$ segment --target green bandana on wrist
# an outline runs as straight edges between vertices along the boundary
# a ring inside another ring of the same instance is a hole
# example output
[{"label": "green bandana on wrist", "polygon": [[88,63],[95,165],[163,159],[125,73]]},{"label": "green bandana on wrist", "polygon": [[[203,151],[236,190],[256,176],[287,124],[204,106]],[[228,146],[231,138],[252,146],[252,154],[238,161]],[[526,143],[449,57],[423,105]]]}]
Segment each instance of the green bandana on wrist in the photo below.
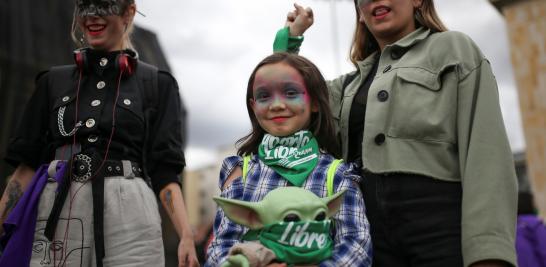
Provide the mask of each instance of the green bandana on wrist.
[{"label": "green bandana on wrist", "polygon": [[282,137],[278,137],[267,134],[264,136],[258,150],[258,156],[266,165],[272,168],[284,178],[296,186],[301,186],[308,176],[318,163],[319,150],[318,143],[310,131],[302,130],[290,136]]},{"label": "green bandana on wrist", "polygon": [[333,242],[330,233],[331,220],[324,221],[290,222],[284,222],[267,225],[260,230],[256,231],[250,231],[242,238],[245,240],[259,240],[261,244],[270,249],[275,253],[276,259],[282,262],[290,264],[309,264],[318,263],[332,256]]}]

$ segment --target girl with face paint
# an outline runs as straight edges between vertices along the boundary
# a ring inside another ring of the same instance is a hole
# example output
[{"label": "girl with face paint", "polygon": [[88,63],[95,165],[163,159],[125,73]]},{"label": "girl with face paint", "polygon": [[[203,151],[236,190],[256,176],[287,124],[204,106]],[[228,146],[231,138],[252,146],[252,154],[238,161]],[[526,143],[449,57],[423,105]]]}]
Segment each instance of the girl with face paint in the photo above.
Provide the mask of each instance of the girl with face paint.
[{"label": "girl with face paint", "polygon": [[[371,226],[375,266],[516,266],[516,257],[514,246],[517,194],[514,166],[499,106],[497,87],[489,62],[470,38],[462,33],[448,31],[437,15],[433,0],[355,0],[356,25],[349,57],[357,70],[328,82],[331,108],[341,140],[343,158],[361,165],[363,178],[361,185]],[[314,19],[312,10],[295,4],[295,10],[288,13],[285,27],[278,32],[274,45],[274,51],[298,52],[303,39],[303,34],[312,24]]]},{"label": "girl with face paint", "polygon": [[[164,266],[164,252],[160,219],[156,198],[157,194],[181,240],[178,247],[179,266],[198,266],[191,230],[187,218],[178,177],[185,165],[182,147],[182,114],[177,82],[170,74],[138,60],[137,54],[132,48],[130,37],[136,6],[133,0],[76,0],[72,37],[82,47],[74,52],[75,65],[54,67],[38,76],[36,90],[26,108],[23,118],[6,154],[6,160],[17,167],[0,202],[1,219],[4,235],[0,241],[3,251],[0,261],[1,266]],[[44,253],[43,247],[52,248]]]},{"label": "girl with face paint", "polygon": [[[326,84],[322,75],[315,65],[303,57],[286,53],[278,53],[269,56],[260,62],[251,74],[248,84],[245,102],[252,127],[251,133],[238,141],[238,156],[227,157],[223,163],[220,176],[221,197],[256,202],[262,200],[267,193],[279,187],[296,186],[309,190],[320,198],[347,189],[338,213],[332,217],[334,228],[328,232],[334,244],[331,254],[310,256],[302,251],[294,262],[282,261],[285,255],[277,255],[275,263],[263,262],[269,266],[303,265],[334,266],[371,266],[371,241],[369,237],[368,223],[364,213],[364,202],[358,186],[359,178],[354,165],[343,163],[332,169],[333,184],[327,185],[327,175],[329,167],[338,163],[339,151],[338,140],[335,134],[334,121],[330,108]],[[207,261],[205,266],[219,266],[225,263],[231,248],[234,252],[241,242],[253,240],[248,238],[248,228],[236,224],[226,216],[219,207],[214,222],[214,238],[207,252]],[[305,221],[300,218],[291,216],[290,220],[296,222]],[[325,220],[319,216],[314,220]]]}]

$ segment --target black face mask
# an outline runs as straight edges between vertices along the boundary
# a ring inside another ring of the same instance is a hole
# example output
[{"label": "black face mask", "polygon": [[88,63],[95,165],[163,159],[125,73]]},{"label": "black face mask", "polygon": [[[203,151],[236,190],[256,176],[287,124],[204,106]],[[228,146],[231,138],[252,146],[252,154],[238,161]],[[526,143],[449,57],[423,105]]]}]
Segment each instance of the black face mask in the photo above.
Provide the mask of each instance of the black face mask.
[{"label": "black face mask", "polygon": [[[123,14],[122,5],[123,7],[123,0],[76,0],[76,8],[77,16],[83,17],[88,16],[102,16],[117,15],[119,16]],[[133,3],[133,0],[127,0],[127,4]]]}]

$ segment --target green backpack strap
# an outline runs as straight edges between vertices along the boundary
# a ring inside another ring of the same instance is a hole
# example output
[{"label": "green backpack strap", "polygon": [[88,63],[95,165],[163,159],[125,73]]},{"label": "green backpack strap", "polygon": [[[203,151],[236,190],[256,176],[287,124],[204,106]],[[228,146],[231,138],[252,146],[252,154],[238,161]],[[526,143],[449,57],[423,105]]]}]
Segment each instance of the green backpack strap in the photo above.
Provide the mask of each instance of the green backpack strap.
[{"label": "green backpack strap", "polygon": [[251,157],[251,155],[245,155],[243,158],[243,162],[242,175],[243,185],[246,184],[246,179],[248,172],[248,168]]},{"label": "green backpack strap", "polygon": [[327,196],[329,197],[333,195],[334,193],[334,177],[339,165],[341,164],[343,160],[341,159],[335,159],[330,165],[327,171],[327,179],[326,183],[327,189]]}]

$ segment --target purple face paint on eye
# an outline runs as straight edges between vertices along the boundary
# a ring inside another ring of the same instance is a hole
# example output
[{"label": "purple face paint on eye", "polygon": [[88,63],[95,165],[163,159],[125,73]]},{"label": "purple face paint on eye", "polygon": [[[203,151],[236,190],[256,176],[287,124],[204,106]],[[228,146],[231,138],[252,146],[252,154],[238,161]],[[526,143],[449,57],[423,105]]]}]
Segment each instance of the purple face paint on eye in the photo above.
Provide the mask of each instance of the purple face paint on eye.
[{"label": "purple face paint on eye", "polygon": [[273,68],[264,72],[256,78],[254,92],[254,100],[257,106],[261,108],[268,108],[272,105],[278,105],[283,104],[295,108],[299,106],[305,108],[305,106],[309,104],[310,100],[306,87],[299,73],[287,73],[281,68]]},{"label": "purple face paint on eye", "polygon": [[296,69],[283,62],[262,66],[256,73],[253,88],[253,96],[250,100],[253,111],[261,127],[268,133],[279,136],[284,136],[303,129],[309,125],[312,111],[311,104],[311,99],[302,76]]},{"label": "purple face paint on eye", "polygon": [[304,105],[308,100],[307,93],[305,88],[299,88],[299,86],[294,84],[288,83],[283,86],[279,87],[271,87],[259,88],[255,90],[254,96],[254,100],[256,104],[262,106],[266,106],[278,104],[283,103],[287,105]]}]

